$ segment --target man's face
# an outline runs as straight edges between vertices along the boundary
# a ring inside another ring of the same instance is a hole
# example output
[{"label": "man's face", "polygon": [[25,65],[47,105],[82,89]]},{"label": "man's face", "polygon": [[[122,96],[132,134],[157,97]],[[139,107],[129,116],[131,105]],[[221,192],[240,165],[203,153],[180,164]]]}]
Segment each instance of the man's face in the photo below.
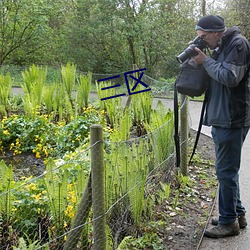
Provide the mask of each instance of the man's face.
[{"label": "man's face", "polygon": [[208,32],[201,30],[197,30],[196,32],[198,36],[202,38],[207,43],[209,48],[211,49],[215,49],[218,45],[219,39],[220,41],[221,33],[222,32]]}]

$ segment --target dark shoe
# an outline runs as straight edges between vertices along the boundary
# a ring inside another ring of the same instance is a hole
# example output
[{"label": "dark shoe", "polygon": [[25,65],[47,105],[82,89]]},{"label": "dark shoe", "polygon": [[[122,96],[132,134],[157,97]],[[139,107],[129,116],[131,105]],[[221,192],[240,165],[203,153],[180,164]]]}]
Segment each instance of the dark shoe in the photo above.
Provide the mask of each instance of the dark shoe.
[{"label": "dark shoe", "polygon": [[[242,216],[241,214],[238,218],[238,221],[240,229],[244,229],[247,225],[247,223],[246,218],[244,213]],[[217,224],[218,226],[218,219],[216,218],[212,218],[211,220],[211,224],[216,226]]]},{"label": "dark shoe", "polygon": [[242,229],[244,229],[247,225],[247,223],[245,215],[243,214],[244,215],[240,215],[238,218],[239,227]]},{"label": "dark shoe", "polygon": [[206,230],[205,231],[204,235],[210,238],[221,238],[230,236],[234,236],[239,235],[239,233],[240,231],[238,222],[233,222],[235,223],[223,225],[221,224],[218,225]]}]

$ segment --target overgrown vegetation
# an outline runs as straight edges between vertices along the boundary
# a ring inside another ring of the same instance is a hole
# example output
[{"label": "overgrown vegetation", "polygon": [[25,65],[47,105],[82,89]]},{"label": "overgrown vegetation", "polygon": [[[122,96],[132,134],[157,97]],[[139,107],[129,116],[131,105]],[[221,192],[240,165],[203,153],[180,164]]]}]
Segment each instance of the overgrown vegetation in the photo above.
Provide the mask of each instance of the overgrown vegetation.
[{"label": "overgrown vegetation", "polygon": [[250,4],[245,0],[240,1],[224,0],[218,4],[214,1],[196,0],[183,1],[179,0],[130,1],[84,0],[70,1],[66,0],[54,1],[36,0],[32,1],[26,0],[17,0],[14,5],[11,1],[1,1],[0,6],[2,12],[0,30],[2,37],[0,59],[0,65],[9,65],[28,66],[33,64],[46,65],[66,65],[69,61],[77,65],[82,72],[107,73],[121,73],[131,69],[133,64],[146,68],[149,75],[157,79],[174,77],[178,71],[178,64],[175,58],[195,36],[194,27],[198,17],[207,14],[218,14],[225,17],[226,26],[239,25],[243,32],[249,37],[249,29],[247,25],[249,13],[247,6]]},{"label": "overgrown vegetation", "polygon": [[[21,85],[24,95],[14,97],[9,87],[6,96],[6,102],[2,102],[8,112],[2,113],[0,132],[1,137],[0,144],[2,155],[9,154],[16,155],[26,153],[34,154],[35,158],[43,158],[46,167],[45,174],[37,178],[30,176],[18,178],[14,177],[12,167],[1,162],[1,194],[0,199],[2,220],[0,228],[2,239],[1,246],[7,246],[18,247],[18,244],[42,245],[52,241],[48,246],[59,248],[64,245],[65,237],[60,237],[70,229],[70,225],[75,214],[83,190],[86,185],[90,169],[89,154],[88,150],[84,151],[89,145],[89,132],[91,124],[99,123],[103,125],[107,142],[106,149],[106,204],[107,210],[111,208],[115,202],[121,199],[123,204],[110,210],[108,221],[110,232],[113,236],[113,245],[117,247],[124,236],[116,231],[114,216],[122,215],[132,221],[131,227],[137,228],[142,222],[145,213],[151,213],[148,209],[144,199],[144,193],[147,177],[154,164],[159,161],[158,152],[164,152],[165,146],[157,141],[157,136],[147,137],[152,132],[157,133],[157,127],[166,126],[168,132],[162,136],[169,142],[168,151],[162,154],[162,158],[167,157],[173,147],[172,133],[173,125],[172,112],[165,110],[160,102],[156,111],[152,112],[152,97],[149,91],[142,93],[141,98],[132,98],[133,105],[124,107],[118,97],[110,101],[101,102],[95,106],[91,105],[88,100],[92,78],[90,73],[78,76],[74,65],[68,64],[61,67],[62,81],[47,85],[46,80],[47,69],[33,65],[22,73],[23,79]],[[143,134],[146,138],[139,138]],[[156,112],[161,112],[157,117]],[[6,75],[8,80],[10,75]],[[18,101],[14,101],[15,97]]]},{"label": "overgrown vegetation", "polygon": [[[153,111],[152,106],[152,93],[148,91],[133,96],[131,105],[123,105],[120,98],[101,101],[102,92],[97,84],[98,102],[89,103],[89,96],[92,77],[91,72],[86,75],[77,75],[75,65],[69,64],[61,67],[63,76],[61,81],[48,84],[46,78],[47,69],[33,65],[22,73],[23,79],[21,86],[24,92],[23,96],[15,96],[8,90],[6,96],[5,109],[9,112],[1,113],[2,118],[0,124],[0,148],[3,156],[12,154],[13,156],[25,153],[33,154],[36,158],[44,160],[44,174],[37,177],[30,175],[20,177],[15,175],[11,165],[7,165],[1,160],[0,173],[0,223],[1,245],[6,247],[31,249],[41,247],[45,249],[58,249],[63,247],[69,231],[84,189],[88,181],[90,170],[89,131],[91,124],[99,123],[103,126],[105,137],[105,186],[108,233],[109,237],[107,243],[108,249],[143,249],[152,245],[154,249],[165,249],[161,231],[154,230],[149,224],[156,223],[163,226],[162,219],[156,218],[154,211],[169,202],[173,211],[177,212],[181,204],[182,194],[186,192],[191,193],[192,184],[187,176],[179,176],[178,180],[173,177],[174,172],[172,159],[173,147],[173,112],[164,108],[163,104],[159,102]],[[92,243],[92,226],[89,222],[85,227],[78,247],[89,247]],[[208,188],[215,184],[207,183]],[[29,110],[24,106],[29,103]],[[164,217],[164,212],[157,214]],[[107,94],[116,95],[113,91]]]}]

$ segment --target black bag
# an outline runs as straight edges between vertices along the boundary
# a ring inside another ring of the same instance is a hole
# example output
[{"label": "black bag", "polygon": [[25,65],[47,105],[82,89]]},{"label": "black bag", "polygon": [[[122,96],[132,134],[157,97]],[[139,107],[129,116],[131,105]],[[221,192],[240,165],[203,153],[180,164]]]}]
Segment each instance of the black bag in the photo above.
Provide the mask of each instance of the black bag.
[{"label": "black bag", "polygon": [[180,72],[176,80],[175,85],[177,92],[181,93],[181,94],[190,96],[192,97],[197,96],[201,96],[205,91],[207,87],[207,82],[209,78],[207,73],[204,68],[203,65],[199,65],[191,58],[181,64],[180,68],[181,68]]}]

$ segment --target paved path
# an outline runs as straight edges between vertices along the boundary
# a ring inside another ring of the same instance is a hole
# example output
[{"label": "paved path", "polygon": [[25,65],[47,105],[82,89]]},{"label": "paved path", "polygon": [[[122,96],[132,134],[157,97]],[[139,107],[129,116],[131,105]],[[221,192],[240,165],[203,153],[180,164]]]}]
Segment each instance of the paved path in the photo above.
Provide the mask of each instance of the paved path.
[{"label": "paved path", "polygon": [[[240,175],[240,179],[241,199],[247,211],[249,211],[246,215],[247,220],[249,224],[248,228],[241,230],[240,236],[233,237],[229,237],[221,239],[211,239],[204,237],[199,249],[202,250],[249,250],[250,248],[250,132],[247,137],[243,146],[241,165]],[[201,102],[189,102],[189,109],[191,121],[191,128],[197,129],[201,107]],[[202,128],[202,132],[207,135],[211,136],[210,129],[212,128],[204,126]],[[212,215],[218,216],[218,207],[216,202],[215,209]],[[208,226],[211,227],[210,223]]]}]

